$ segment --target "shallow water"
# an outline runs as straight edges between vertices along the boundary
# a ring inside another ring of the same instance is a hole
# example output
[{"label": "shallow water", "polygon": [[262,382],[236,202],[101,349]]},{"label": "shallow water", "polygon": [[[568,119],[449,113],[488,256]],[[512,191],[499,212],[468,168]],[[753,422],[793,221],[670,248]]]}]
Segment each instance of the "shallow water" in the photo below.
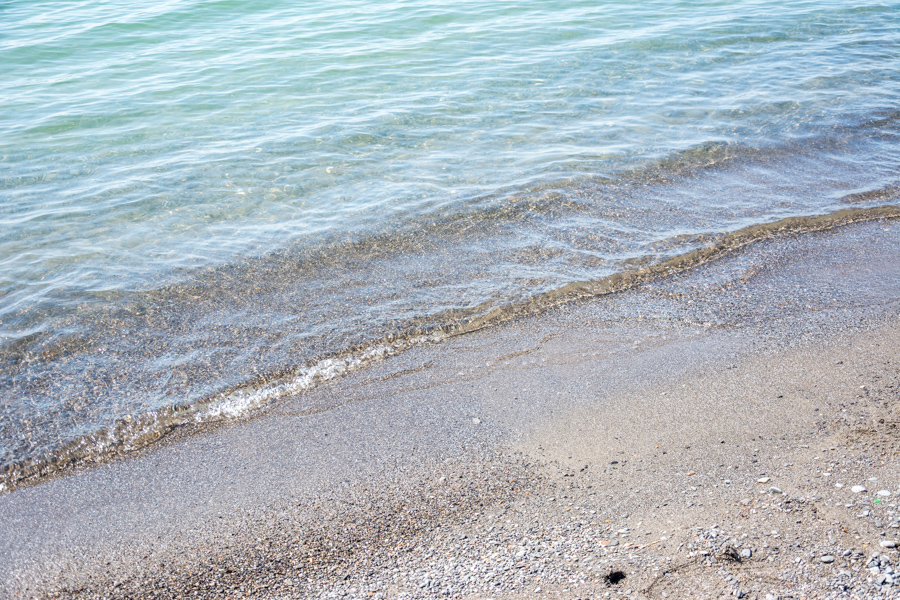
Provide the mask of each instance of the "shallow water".
[{"label": "shallow water", "polygon": [[675,2],[611,3],[566,2],[334,3],[170,1],[136,9],[132,2],[13,2],[0,6],[0,383],[0,458],[7,480],[116,448],[150,442],[176,422],[234,416],[413,344],[519,314],[576,294],[601,292],[607,278],[720,243],[728,233],[795,216],[900,204],[900,4]]}]

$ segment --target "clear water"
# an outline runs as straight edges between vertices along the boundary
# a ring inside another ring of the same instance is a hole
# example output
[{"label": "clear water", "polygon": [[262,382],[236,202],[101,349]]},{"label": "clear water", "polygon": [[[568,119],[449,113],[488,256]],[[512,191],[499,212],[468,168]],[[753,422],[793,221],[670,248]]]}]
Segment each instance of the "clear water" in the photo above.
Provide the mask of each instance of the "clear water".
[{"label": "clear water", "polygon": [[8,0],[0,6],[0,446],[8,484],[27,471],[158,438],[163,423],[234,415],[423,338],[554,297],[554,293],[713,243],[726,233],[790,216],[826,214],[850,206],[900,205],[900,2],[682,2],[490,1],[320,2],[200,0],[86,2]]}]

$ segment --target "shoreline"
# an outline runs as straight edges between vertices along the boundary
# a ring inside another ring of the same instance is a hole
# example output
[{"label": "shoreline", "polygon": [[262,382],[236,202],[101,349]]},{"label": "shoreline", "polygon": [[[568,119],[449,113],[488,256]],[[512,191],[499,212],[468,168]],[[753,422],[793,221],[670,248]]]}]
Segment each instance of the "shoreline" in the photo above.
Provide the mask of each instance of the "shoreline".
[{"label": "shoreline", "polygon": [[900,207],[883,205],[864,208],[844,208],[823,214],[787,217],[771,222],[747,226],[721,235],[714,242],[674,256],[647,263],[646,258],[632,261],[630,267],[596,280],[573,282],[526,299],[486,310],[472,309],[434,321],[441,324],[369,341],[333,354],[320,356],[307,364],[257,376],[256,380],[239,383],[219,392],[192,400],[184,404],[174,404],[124,417],[97,431],[72,439],[48,456],[38,456],[9,465],[0,474],[0,493],[39,484],[54,478],[84,471],[109,461],[153,451],[155,445],[169,437],[177,439],[223,425],[232,425],[234,420],[251,420],[284,397],[306,393],[315,387],[421,344],[440,343],[451,337],[466,335],[514,320],[532,319],[577,302],[601,302],[608,296],[655,284],[666,277],[686,275],[708,263],[738,255],[748,246],[797,235],[812,235],[867,222],[892,222],[900,219]]},{"label": "shoreline", "polygon": [[899,570],[896,548],[882,548],[881,541],[900,543],[896,518],[900,479],[896,426],[900,421],[900,308],[897,222],[875,222],[808,237],[771,240],[699,269],[598,302],[561,307],[538,319],[526,319],[407,352],[279,404],[253,422],[226,426],[66,478],[0,496],[0,559],[12,566],[0,583],[4,597],[200,597],[591,598],[630,592],[638,597],[790,597],[896,597],[900,586],[873,596],[875,576],[867,565],[876,550]]}]

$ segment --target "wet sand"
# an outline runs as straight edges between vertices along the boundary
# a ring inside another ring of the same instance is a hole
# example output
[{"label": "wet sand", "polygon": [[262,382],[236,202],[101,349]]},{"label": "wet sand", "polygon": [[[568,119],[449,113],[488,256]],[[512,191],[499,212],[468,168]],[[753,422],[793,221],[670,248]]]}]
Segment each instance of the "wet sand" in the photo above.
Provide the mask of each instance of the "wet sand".
[{"label": "wet sand", "polygon": [[826,232],[765,240],[710,264],[621,293],[579,303],[404,353],[270,408],[254,419],[170,439],[151,451],[0,496],[0,590],[4,597],[514,598],[671,597],[896,597],[900,588],[890,584],[897,562],[897,518],[900,394],[900,222],[879,220]]}]

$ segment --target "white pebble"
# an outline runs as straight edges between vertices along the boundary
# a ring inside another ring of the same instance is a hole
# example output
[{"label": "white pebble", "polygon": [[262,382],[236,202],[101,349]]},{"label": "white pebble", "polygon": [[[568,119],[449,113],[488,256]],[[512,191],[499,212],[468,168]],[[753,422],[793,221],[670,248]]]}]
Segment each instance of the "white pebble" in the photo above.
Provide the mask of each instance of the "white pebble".
[{"label": "white pebble", "polygon": [[860,485],[856,485],[851,488],[852,493],[860,493],[865,492],[867,491],[865,487]]}]

